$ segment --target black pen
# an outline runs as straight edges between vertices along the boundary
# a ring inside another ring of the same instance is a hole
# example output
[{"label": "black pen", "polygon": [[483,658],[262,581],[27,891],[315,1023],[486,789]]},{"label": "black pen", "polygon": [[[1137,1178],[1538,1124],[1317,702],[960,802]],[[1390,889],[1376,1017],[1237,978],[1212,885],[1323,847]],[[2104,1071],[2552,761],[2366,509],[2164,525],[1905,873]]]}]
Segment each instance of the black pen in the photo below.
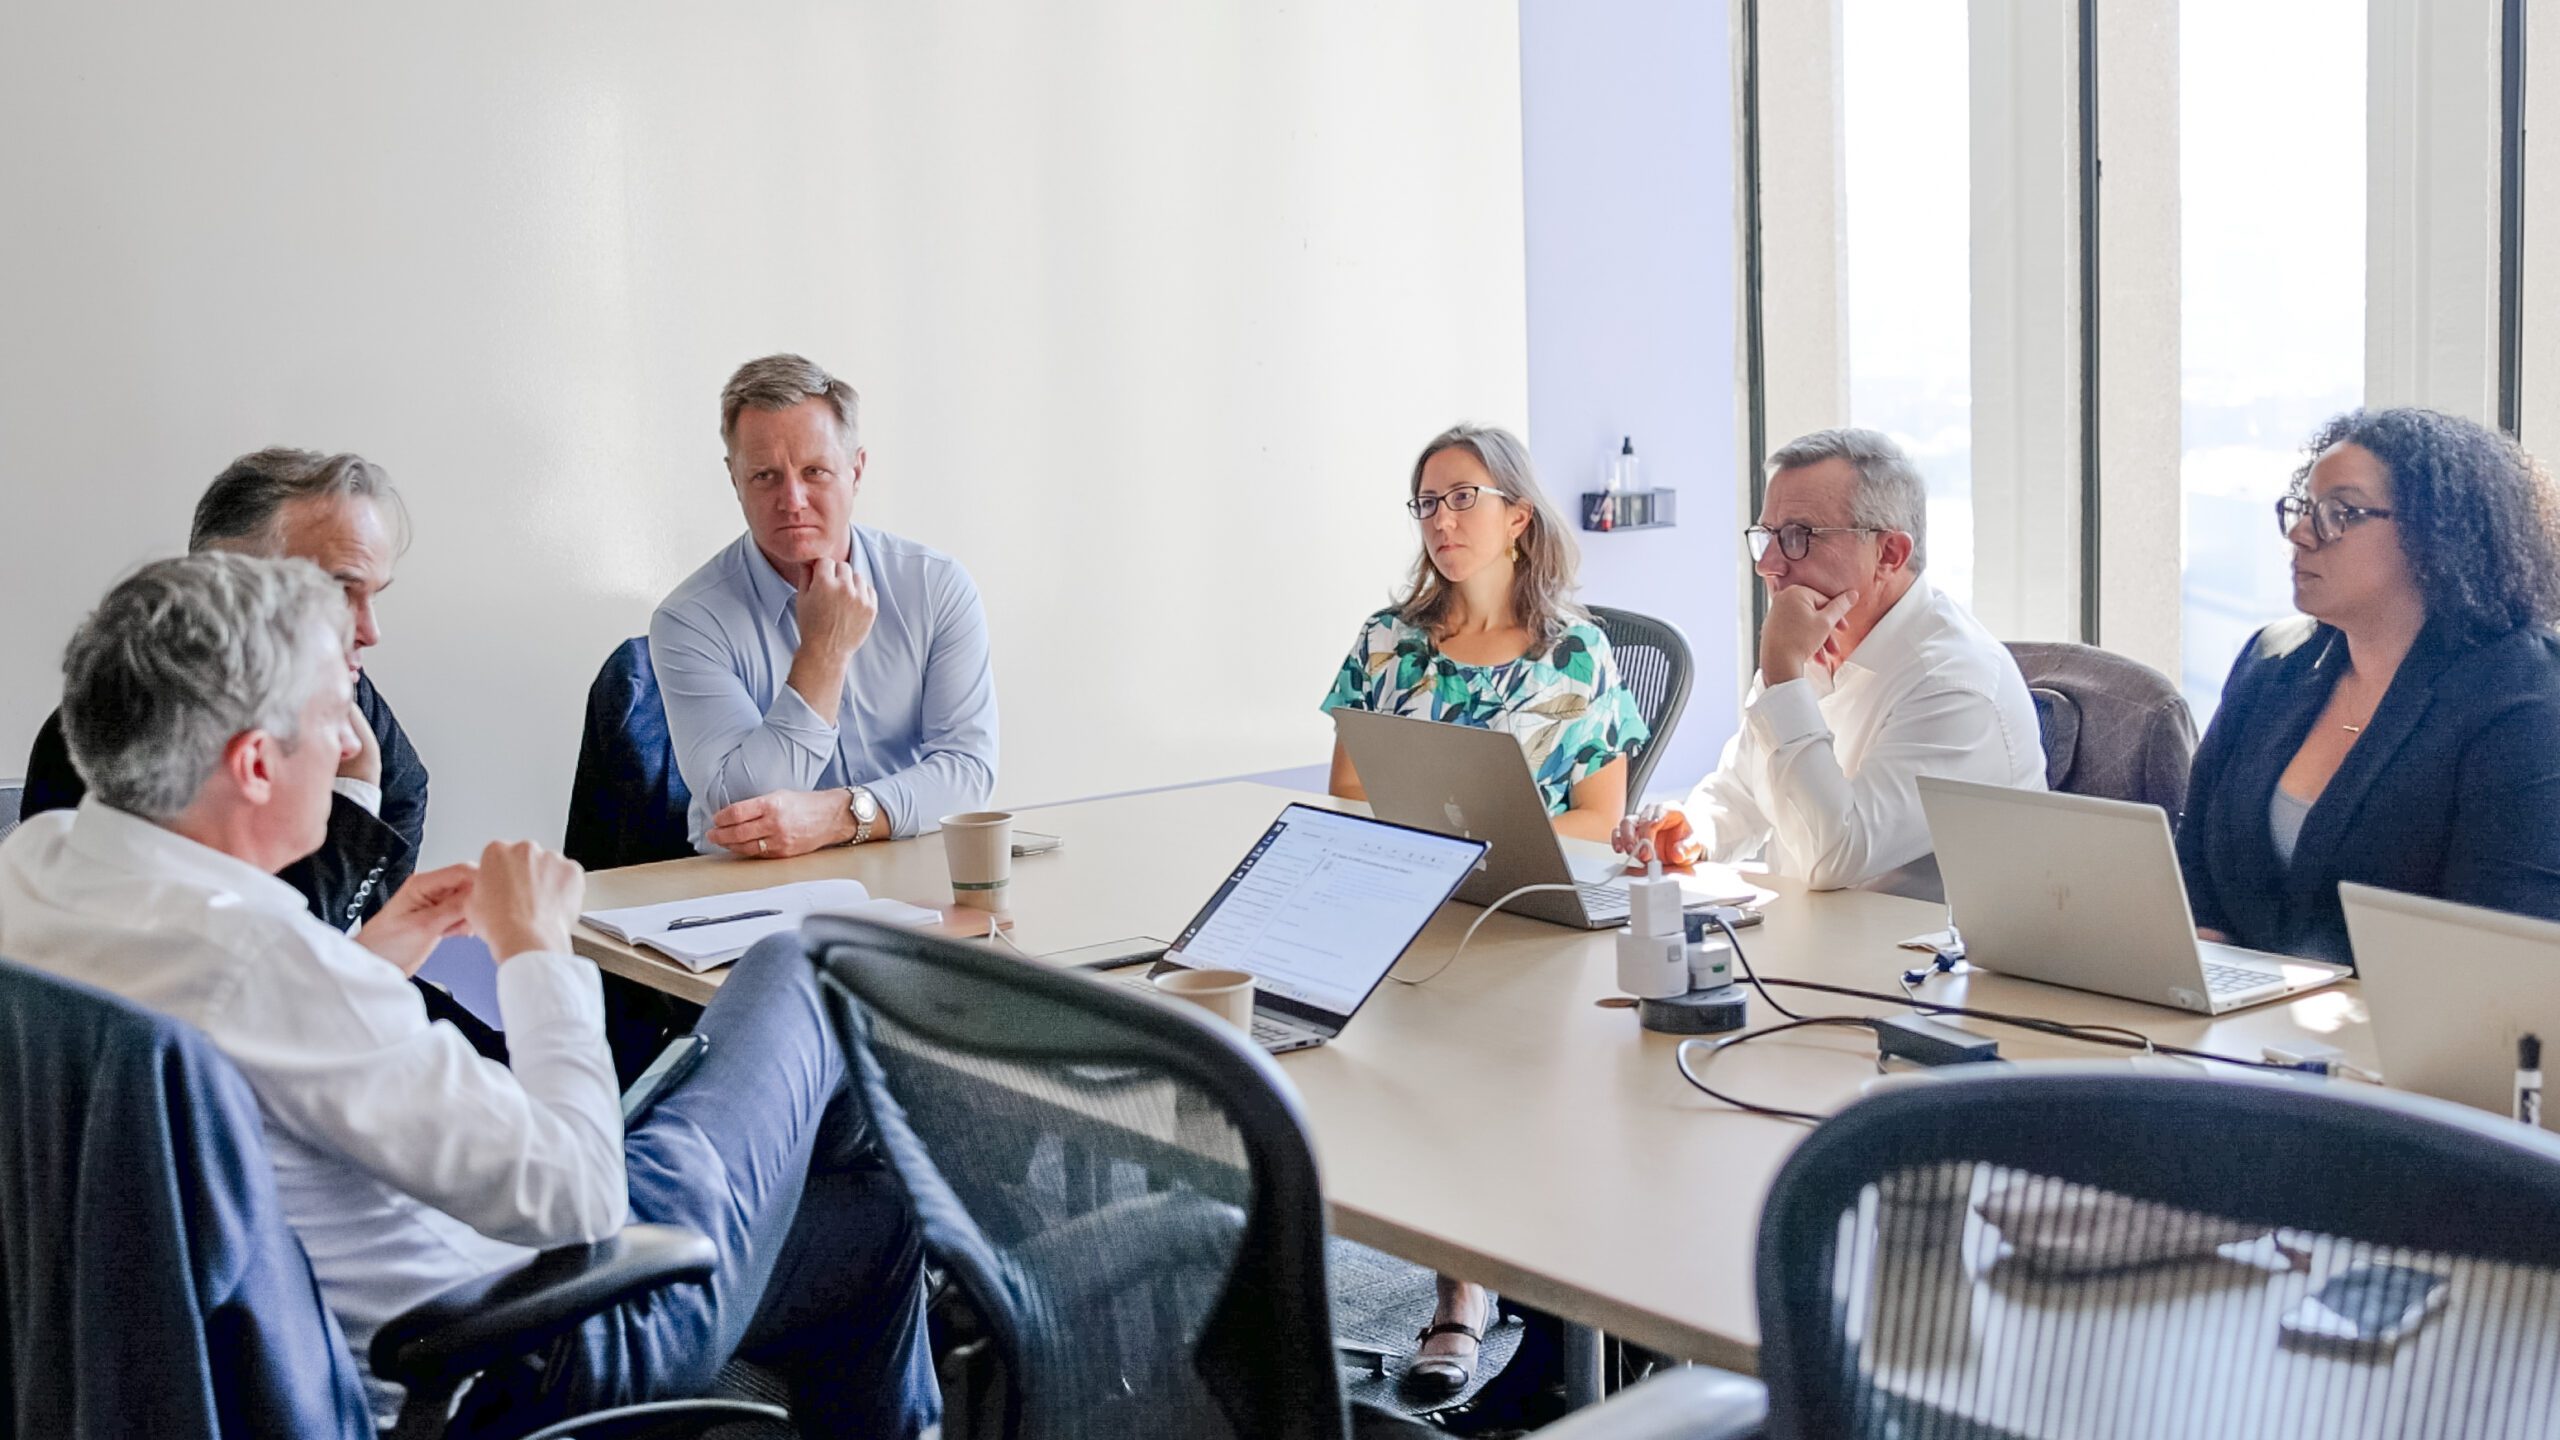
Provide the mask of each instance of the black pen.
[{"label": "black pen", "polygon": [[746,911],[723,916],[701,917],[685,917],[669,922],[665,928],[669,932],[775,916],[782,914],[782,910],[769,908]]},{"label": "black pen", "polygon": [[2518,1039],[2514,1100],[2514,1119],[2529,1126],[2539,1127],[2543,1080],[2541,1068],[2541,1044],[2537,1035],[2528,1033]]}]

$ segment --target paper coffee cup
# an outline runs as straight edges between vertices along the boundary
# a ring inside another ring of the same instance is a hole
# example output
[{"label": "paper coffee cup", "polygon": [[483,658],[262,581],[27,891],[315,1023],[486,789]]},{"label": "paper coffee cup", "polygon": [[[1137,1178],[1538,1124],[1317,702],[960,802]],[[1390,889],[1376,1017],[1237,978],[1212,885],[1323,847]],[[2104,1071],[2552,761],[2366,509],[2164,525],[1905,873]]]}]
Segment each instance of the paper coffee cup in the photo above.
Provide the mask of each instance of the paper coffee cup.
[{"label": "paper coffee cup", "polygon": [[1174,969],[1155,976],[1152,982],[1159,993],[1200,1007],[1249,1035],[1254,1009],[1255,977],[1242,971],[1214,969]]},{"label": "paper coffee cup", "polygon": [[1010,812],[989,811],[954,814],[940,820],[954,899],[956,904],[1002,914],[1007,910],[1011,864],[1011,829],[1014,818]]}]

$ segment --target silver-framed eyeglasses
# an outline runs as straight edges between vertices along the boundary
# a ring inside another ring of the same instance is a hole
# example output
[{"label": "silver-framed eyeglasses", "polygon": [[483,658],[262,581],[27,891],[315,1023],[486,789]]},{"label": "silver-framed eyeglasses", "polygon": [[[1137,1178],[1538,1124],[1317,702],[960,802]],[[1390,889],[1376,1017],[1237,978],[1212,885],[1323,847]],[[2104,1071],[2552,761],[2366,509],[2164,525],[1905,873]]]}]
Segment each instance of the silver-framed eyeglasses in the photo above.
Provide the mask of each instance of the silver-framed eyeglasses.
[{"label": "silver-framed eyeglasses", "polygon": [[1755,563],[1764,557],[1773,539],[1787,560],[1798,561],[1805,559],[1816,536],[1837,533],[1886,533],[1879,527],[1855,526],[1816,527],[1796,522],[1788,522],[1774,528],[1763,525],[1752,525],[1743,532],[1751,558]]},{"label": "silver-framed eyeglasses", "polygon": [[1473,509],[1480,498],[1490,498],[1509,504],[1511,496],[1489,486],[1459,485],[1438,494],[1420,494],[1406,502],[1405,507],[1417,520],[1428,520],[1444,504],[1454,512],[1464,512]]},{"label": "silver-framed eyeglasses", "polygon": [[2353,505],[2334,496],[2323,497],[2315,501],[2306,494],[2296,491],[2276,500],[2275,507],[2281,533],[2289,539],[2306,514],[2310,516],[2314,538],[2321,545],[2337,542],[2354,525],[2368,519],[2393,517],[2394,512],[2389,509]]}]

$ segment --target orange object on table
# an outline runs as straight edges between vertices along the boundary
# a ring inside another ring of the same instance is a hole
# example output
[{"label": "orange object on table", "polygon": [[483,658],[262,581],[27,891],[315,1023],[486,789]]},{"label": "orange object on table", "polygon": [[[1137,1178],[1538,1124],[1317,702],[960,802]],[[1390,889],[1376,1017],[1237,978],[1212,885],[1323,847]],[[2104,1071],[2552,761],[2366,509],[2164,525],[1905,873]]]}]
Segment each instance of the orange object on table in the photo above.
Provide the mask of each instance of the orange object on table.
[{"label": "orange object on table", "polygon": [[[1689,871],[1704,859],[1705,849],[1683,812],[1669,808],[1655,824],[1649,836],[1654,854],[1659,856],[1666,871]],[[1632,873],[1642,873],[1646,866],[1640,856],[1630,856],[1628,868]]]}]

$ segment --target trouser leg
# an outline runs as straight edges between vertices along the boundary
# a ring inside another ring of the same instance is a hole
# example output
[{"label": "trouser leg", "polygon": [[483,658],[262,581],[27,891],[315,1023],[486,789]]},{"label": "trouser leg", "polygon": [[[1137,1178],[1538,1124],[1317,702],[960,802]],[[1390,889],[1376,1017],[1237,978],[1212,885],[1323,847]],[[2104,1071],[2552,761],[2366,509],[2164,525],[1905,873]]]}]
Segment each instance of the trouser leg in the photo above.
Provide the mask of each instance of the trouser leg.
[{"label": "trouser leg", "polygon": [[846,1161],[858,1112],[845,1093],[843,1065],[811,967],[793,935],[763,941],[737,963],[696,1028],[711,1044],[692,1074],[669,1091],[625,1139],[632,1218],[693,1228],[711,1239],[719,1255],[712,1279],[646,1296],[590,1321],[555,1350],[539,1396],[514,1397],[542,1416],[702,1392],[752,1332],[760,1350],[784,1364],[796,1391],[825,1413],[860,1417],[850,1434],[916,1435],[939,1419],[940,1405],[923,1343],[917,1242],[900,1192],[875,1163]]}]

